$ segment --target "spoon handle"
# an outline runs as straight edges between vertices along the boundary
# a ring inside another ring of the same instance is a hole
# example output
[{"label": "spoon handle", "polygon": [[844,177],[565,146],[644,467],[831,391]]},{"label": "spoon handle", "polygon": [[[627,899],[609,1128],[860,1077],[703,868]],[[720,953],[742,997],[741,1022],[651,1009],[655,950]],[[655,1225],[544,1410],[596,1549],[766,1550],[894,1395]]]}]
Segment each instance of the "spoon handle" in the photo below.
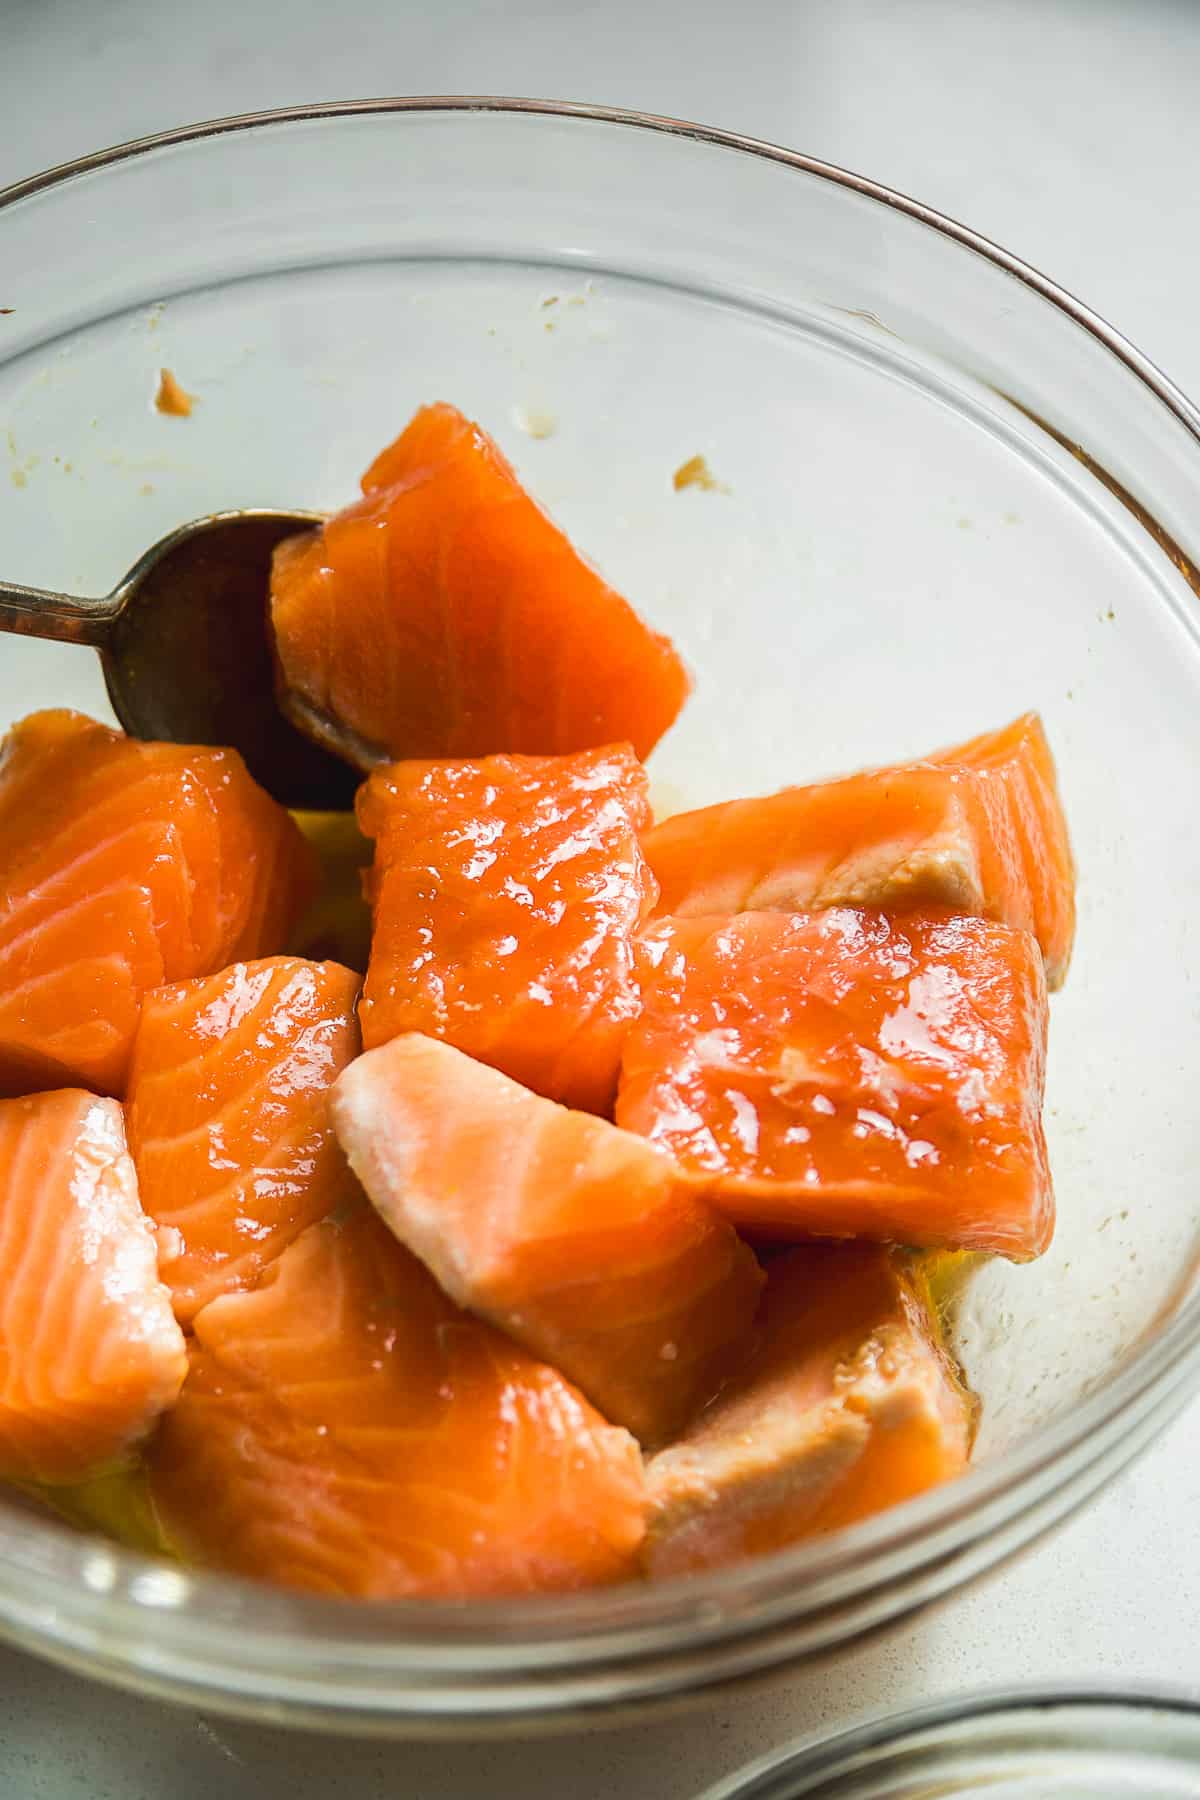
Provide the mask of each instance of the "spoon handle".
[{"label": "spoon handle", "polygon": [[102,646],[120,609],[120,597],[111,595],[97,598],[75,597],[62,593],[0,582],[0,630],[60,641]]}]

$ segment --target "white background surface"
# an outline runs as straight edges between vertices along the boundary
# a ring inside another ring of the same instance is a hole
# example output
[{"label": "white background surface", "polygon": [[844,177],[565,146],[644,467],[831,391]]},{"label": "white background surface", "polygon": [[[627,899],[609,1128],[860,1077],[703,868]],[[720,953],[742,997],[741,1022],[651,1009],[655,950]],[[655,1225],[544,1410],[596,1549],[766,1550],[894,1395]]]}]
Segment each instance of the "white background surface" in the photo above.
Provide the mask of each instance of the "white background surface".
[{"label": "white background surface", "polygon": [[[370,0],[333,9],[326,0],[246,0],[238,6],[138,0],[0,0],[0,184],[106,143],[216,114],[322,99],[437,91],[524,93],[627,105],[709,121],[786,143],[884,180],[958,216],[1048,271],[1123,329],[1192,395],[1200,394],[1200,5],[1164,0],[994,0],[739,0]],[[1087,1514],[980,1591],[824,1672],[793,1676],[763,1693],[653,1727],[541,1743],[475,1747],[355,1745],[232,1725],[129,1699],[0,1651],[0,1800],[324,1800],[500,1800],[517,1793],[531,1800],[685,1800],[713,1779],[790,1736],[970,1686],[1055,1677],[1200,1688],[1200,1409],[1196,1408]]]}]

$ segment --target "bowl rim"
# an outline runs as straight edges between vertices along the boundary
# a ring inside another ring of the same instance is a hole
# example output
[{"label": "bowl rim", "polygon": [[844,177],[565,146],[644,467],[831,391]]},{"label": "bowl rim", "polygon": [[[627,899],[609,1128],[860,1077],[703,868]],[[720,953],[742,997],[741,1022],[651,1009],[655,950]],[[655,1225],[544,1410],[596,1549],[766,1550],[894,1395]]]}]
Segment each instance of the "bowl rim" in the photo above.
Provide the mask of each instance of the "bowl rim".
[{"label": "bowl rim", "polygon": [[[916,1739],[964,1725],[997,1723],[1001,1731],[1024,1718],[1067,1709],[1091,1717],[1171,1714],[1188,1723],[1200,1745],[1200,1700],[1184,1689],[1138,1681],[1121,1688],[1086,1681],[979,1688],[890,1712],[873,1713],[830,1734],[805,1734],[756,1759],[706,1789],[698,1800],[753,1800],[762,1780],[838,1776],[845,1773],[867,1772],[881,1753],[911,1749]],[[921,1773],[920,1765],[906,1762],[906,1779]],[[1189,1759],[1188,1766],[1200,1772],[1200,1766]]]},{"label": "bowl rim", "polygon": [[0,188],[0,210],[81,175],[169,147],[275,125],[372,115],[428,113],[489,113],[573,119],[617,125],[737,150],[817,177],[909,216],[988,260],[1051,303],[1096,338],[1157,395],[1200,442],[1200,407],[1126,336],[1072,292],[993,239],[906,193],[839,165],[756,136],[664,114],[606,105],[532,97],[468,94],[397,95],[311,103],[220,116],[123,141],[49,167]]},{"label": "bowl rim", "polygon": [[[1183,1292],[1166,1322],[1072,1410],[1035,1429],[992,1464],[981,1465],[949,1484],[836,1534],[705,1576],[600,1592],[454,1603],[414,1600],[372,1604],[273,1589],[206,1571],[180,1573],[176,1599],[146,1598],[147,1578],[163,1568],[162,1560],[58,1528],[62,1542],[48,1566],[27,1554],[35,1544],[44,1552],[53,1524],[6,1507],[0,1513],[0,1568],[22,1594],[18,1640],[69,1660],[100,1634],[85,1619],[89,1607],[102,1606],[105,1626],[145,1632],[153,1611],[155,1629],[175,1635],[175,1650],[206,1655],[232,1632],[286,1659],[290,1645],[319,1640],[343,1677],[424,1672],[486,1680],[514,1667],[551,1689],[566,1646],[579,1666],[597,1668],[625,1655],[639,1663],[676,1647],[684,1631],[689,1652],[754,1635],[880,1589],[901,1573],[918,1574],[963,1552],[1021,1514],[1044,1520],[1019,1540],[1047,1528],[1049,1497],[1066,1494],[1086,1462],[1093,1491],[1150,1439],[1200,1383],[1200,1295]],[[1175,418],[1200,451],[1200,409],[1141,351],[1085,303],[988,237],[899,191],[831,163],[746,134],[635,110],[544,99],[480,95],[432,95],[337,101],[230,115],[145,136],[69,160],[0,189],[0,213],[83,177],[151,154],[221,136],[375,115],[506,115],[571,120],[686,140],[776,164],[896,211],[1020,282],[1100,343]],[[101,1547],[118,1560],[124,1577],[102,1594],[81,1579],[86,1557]],[[53,1620],[33,1624],[34,1592],[50,1582],[62,1596]],[[188,1614],[194,1588],[221,1600],[219,1618]],[[145,1657],[129,1647],[118,1659],[130,1679],[146,1679]],[[1154,1427],[1122,1455],[1116,1445],[1152,1413]],[[405,1709],[403,1689],[369,1703]],[[0,1591],[0,1617],[13,1614]]]}]

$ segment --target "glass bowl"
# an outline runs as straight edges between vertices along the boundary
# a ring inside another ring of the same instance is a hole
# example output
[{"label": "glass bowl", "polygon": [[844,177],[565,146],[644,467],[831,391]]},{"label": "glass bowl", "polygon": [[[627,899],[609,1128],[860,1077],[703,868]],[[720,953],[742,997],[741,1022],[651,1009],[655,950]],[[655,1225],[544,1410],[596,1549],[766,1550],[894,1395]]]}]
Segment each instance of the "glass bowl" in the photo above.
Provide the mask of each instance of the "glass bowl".
[{"label": "glass bowl", "polygon": [[988,1800],[1200,1800],[1200,1706],[1191,1701],[1143,1692],[1119,1694],[1067,1689],[1002,1692],[963,1697],[863,1724],[822,1742],[803,1744],[773,1754],[707,1792],[702,1800],[954,1800],[984,1793]]},{"label": "glass bowl", "polygon": [[[103,1677],[219,1710],[380,1732],[495,1732],[677,1702],[831,1650],[944,1597],[1069,1516],[1157,1433],[1197,1386],[1200,1304],[1189,1296],[1200,1218],[1196,892],[1200,891],[1200,415],[1146,360],[1082,306],[1000,249],[877,184],[773,147],[666,120],[535,102],[438,99],[363,103],[216,122],[97,155],[0,194],[0,401],[9,479],[0,482],[0,535],[7,578],[82,591],[106,590],[149,542],[182,520],[231,505],[331,506],[351,496],[358,473],[422,400],[448,397],[485,422],[571,537],[683,647],[698,678],[695,698],[652,762],[662,810],[920,753],[1038,706],[1055,745],[1080,865],[1081,924],[1074,970],[1053,1012],[1047,1121],[1062,1221],[1053,1251],[1033,1267],[986,1266],[960,1301],[957,1344],[985,1406],[977,1467],[961,1481],[842,1534],[691,1582],[536,1601],[362,1607],[172,1568],[43,1521],[15,1503],[0,1507],[0,1625],[11,1640]],[[90,652],[0,638],[0,715],[54,702],[106,712]],[[198,399],[190,419],[163,417],[151,401],[163,365]],[[720,487],[675,491],[672,471],[700,453]]]}]

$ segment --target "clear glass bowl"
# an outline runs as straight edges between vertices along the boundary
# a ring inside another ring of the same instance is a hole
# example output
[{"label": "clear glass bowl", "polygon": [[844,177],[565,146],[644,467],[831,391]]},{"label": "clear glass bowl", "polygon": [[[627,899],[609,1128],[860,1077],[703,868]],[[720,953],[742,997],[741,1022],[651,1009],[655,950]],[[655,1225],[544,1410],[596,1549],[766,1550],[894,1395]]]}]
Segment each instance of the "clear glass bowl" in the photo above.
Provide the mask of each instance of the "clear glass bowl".
[{"label": "clear glass bowl", "polygon": [[[1053,1007],[1048,1123],[1062,1218],[1054,1250],[1036,1266],[984,1268],[960,1308],[958,1345],[985,1405],[977,1468],[962,1481],[843,1534],[691,1583],[513,1604],[352,1606],[171,1568],[0,1507],[0,1623],[11,1639],[102,1676],[218,1709],[391,1732],[482,1731],[644,1708],[814,1657],[950,1594],[1068,1516],[1155,1435],[1197,1386],[1200,1304],[1189,1296],[1200,1218],[1196,895],[1200,890],[1200,415],[1147,361],[1077,302],[991,244],[876,184],[777,149],[673,122],[538,103],[426,99],[224,121],[102,154],[0,194],[0,408],[11,480],[0,481],[0,539],[8,578],[99,592],[170,526],[225,505],[333,506],[419,401],[451,397],[495,431],[538,496],[617,584],[678,639],[697,672],[697,695],[652,765],[664,809],[918,753],[1039,706],[1056,747],[1080,865],[1081,926],[1074,972]],[[0,638],[0,717],[57,701],[105,711],[91,653]],[[151,405],[160,365],[199,398],[191,419],[163,418]],[[673,490],[672,471],[700,452],[723,491]]]},{"label": "clear glass bowl", "polygon": [[829,1739],[777,1752],[711,1790],[702,1800],[953,1800],[983,1793],[990,1800],[1200,1800],[1200,1705],[1154,1694],[1034,1690],[969,1696],[867,1723]]}]

